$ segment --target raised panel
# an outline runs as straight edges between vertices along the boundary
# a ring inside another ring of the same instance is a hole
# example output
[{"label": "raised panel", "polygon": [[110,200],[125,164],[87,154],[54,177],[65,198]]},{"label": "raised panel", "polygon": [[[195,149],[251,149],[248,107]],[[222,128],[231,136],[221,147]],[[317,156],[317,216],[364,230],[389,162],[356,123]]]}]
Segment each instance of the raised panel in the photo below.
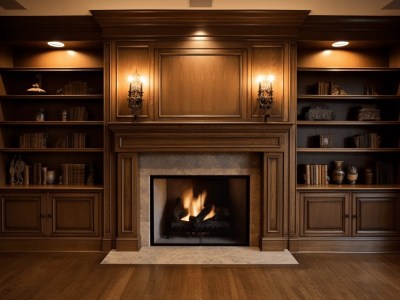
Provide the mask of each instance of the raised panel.
[{"label": "raised panel", "polygon": [[180,50],[163,49],[158,52],[157,74],[158,92],[158,111],[157,118],[161,119],[170,118],[230,118],[241,119],[245,117],[244,75],[246,56],[245,49],[234,50],[228,49],[184,49]]},{"label": "raised panel", "polygon": [[289,88],[284,89],[284,84],[289,82],[288,72],[285,72],[288,63],[285,59],[287,50],[284,44],[275,44],[263,45],[257,45],[253,46],[252,73],[251,113],[253,117],[259,117],[262,113],[257,102],[258,92],[258,82],[257,78],[260,76],[267,76],[272,75],[274,76],[273,87],[273,106],[270,113],[272,119],[282,121],[287,120],[287,105]]},{"label": "raised panel", "polygon": [[400,235],[399,209],[399,204],[400,198],[397,193],[354,193],[354,218],[356,219],[353,224],[354,235],[359,236],[371,235],[375,236]]},{"label": "raised panel", "polygon": [[[118,45],[116,48],[116,81],[112,83],[111,87],[115,94],[115,103],[116,107],[112,108],[115,112],[117,118],[134,118],[128,106],[127,98],[128,96],[129,85],[128,78],[137,72],[143,79],[143,106],[139,117],[148,117],[152,100],[152,95],[150,95],[150,88],[149,53],[149,47],[146,45]],[[114,74],[114,70],[112,70],[112,74]]]},{"label": "raised panel", "polygon": [[98,224],[99,214],[99,197],[97,193],[61,193],[59,194],[54,194],[50,196],[51,206],[49,207],[49,211],[47,215],[51,223],[52,229],[49,235],[74,235],[72,236],[82,235],[86,236],[91,235],[97,235],[99,226]]},{"label": "raised panel", "polygon": [[349,235],[349,193],[300,193],[300,236],[345,236]]},{"label": "raised panel", "polygon": [[19,235],[17,234],[30,235],[45,235],[45,227],[43,211],[45,203],[45,196],[42,194],[33,194],[29,195],[19,194],[5,194],[1,196],[1,233],[6,234]]}]

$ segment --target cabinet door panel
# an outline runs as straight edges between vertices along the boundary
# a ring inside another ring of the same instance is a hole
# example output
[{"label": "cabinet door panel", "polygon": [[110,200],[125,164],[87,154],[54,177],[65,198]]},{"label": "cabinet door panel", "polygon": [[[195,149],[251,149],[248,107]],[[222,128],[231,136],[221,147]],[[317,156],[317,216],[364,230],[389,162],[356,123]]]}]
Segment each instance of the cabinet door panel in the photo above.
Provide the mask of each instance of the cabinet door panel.
[{"label": "cabinet door panel", "polygon": [[348,216],[349,208],[349,197],[348,193],[308,193],[301,193],[299,198],[300,202],[300,236],[349,236],[349,220]]},{"label": "cabinet door panel", "polygon": [[353,231],[353,235],[358,236],[377,236],[398,235],[400,234],[399,215],[399,204],[400,198],[398,193],[391,193],[355,193],[353,196],[353,220]]},{"label": "cabinet door panel", "polygon": [[45,201],[45,195],[41,194],[25,195],[27,194],[3,194],[1,197],[1,235],[22,235],[26,236],[29,235],[40,236],[45,234],[45,225],[43,212]]},{"label": "cabinet door panel", "polygon": [[98,236],[99,197],[98,193],[57,193],[50,196],[51,203],[49,208],[48,218],[51,223],[51,230],[50,235],[67,236]]}]

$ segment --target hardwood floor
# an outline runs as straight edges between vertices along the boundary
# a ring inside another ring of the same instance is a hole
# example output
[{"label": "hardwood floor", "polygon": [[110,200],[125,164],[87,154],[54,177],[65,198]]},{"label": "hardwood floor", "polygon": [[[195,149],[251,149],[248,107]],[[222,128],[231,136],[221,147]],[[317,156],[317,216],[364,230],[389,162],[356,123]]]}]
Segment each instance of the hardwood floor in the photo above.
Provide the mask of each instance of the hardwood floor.
[{"label": "hardwood floor", "polygon": [[99,265],[106,253],[0,253],[0,299],[140,299],[347,299],[400,299],[400,254],[294,254],[300,265],[287,267],[183,266],[155,266]]}]

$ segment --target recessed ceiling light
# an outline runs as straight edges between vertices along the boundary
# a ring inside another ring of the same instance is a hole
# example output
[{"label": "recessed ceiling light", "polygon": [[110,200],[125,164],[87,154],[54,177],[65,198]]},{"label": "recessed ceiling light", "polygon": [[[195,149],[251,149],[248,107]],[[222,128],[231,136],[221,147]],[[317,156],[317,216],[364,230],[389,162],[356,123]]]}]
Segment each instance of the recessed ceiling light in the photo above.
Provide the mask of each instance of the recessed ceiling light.
[{"label": "recessed ceiling light", "polygon": [[334,47],[343,47],[348,45],[350,43],[347,41],[339,41],[335,42],[331,45]]},{"label": "recessed ceiling light", "polygon": [[54,47],[61,48],[65,46],[64,43],[57,41],[49,41],[47,44],[50,46]]}]

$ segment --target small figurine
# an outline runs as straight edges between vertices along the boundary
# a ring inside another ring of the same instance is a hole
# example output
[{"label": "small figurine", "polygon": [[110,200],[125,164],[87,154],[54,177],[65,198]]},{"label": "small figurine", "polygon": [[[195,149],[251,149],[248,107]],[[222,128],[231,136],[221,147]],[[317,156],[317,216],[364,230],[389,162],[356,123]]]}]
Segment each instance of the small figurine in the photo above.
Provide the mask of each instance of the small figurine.
[{"label": "small figurine", "polygon": [[10,163],[9,171],[10,175],[10,182],[11,184],[15,184],[15,172],[16,174],[15,167],[15,155],[14,157]]},{"label": "small figurine", "polygon": [[15,167],[16,181],[15,183],[19,184],[23,184],[23,176],[22,174],[25,168],[25,162],[22,161],[20,155],[18,159],[15,163]]}]

